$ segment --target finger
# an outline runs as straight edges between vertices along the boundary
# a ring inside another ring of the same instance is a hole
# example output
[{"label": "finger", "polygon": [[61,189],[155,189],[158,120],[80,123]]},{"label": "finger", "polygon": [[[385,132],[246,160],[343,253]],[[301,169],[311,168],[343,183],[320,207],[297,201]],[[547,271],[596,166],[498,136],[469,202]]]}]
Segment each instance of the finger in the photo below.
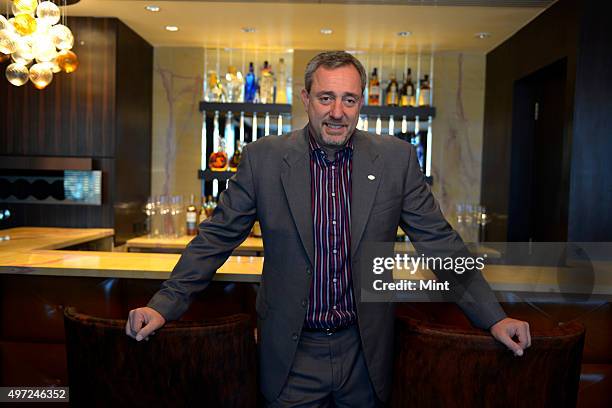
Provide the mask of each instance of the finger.
[{"label": "finger", "polygon": [[150,334],[152,332],[158,328],[152,323],[150,323],[146,325],[137,333],[136,338],[137,341],[141,341],[142,339],[147,338]]},{"label": "finger", "polygon": [[508,334],[509,333],[503,332],[498,339],[498,341],[499,341],[511,350],[514,354],[518,356],[522,356],[523,354],[523,348],[513,340],[512,339]]},{"label": "finger", "polygon": [[530,347],[531,343],[531,337],[529,329],[529,324],[526,322],[520,322],[522,323],[517,329],[517,336],[519,337],[520,343],[523,347],[523,349]]},{"label": "finger", "polygon": [[132,311],[135,313],[132,313],[130,320],[132,333],[135,334],[142,328],[145,322],[145,319],[142,313],[136,311]]},{"label": "finger", "polygon": [[530,347],[531,345],[531,338],[530,327],[528,323],[526,322],[525,322],[527,334],[527,346],[525,347]]},{"label": "finger", "polygon": [[135,338],[137,332],[133,329],[134,311],[135,310],[131,310],[129,313],[128,318],[126,322],[126,335]]}]

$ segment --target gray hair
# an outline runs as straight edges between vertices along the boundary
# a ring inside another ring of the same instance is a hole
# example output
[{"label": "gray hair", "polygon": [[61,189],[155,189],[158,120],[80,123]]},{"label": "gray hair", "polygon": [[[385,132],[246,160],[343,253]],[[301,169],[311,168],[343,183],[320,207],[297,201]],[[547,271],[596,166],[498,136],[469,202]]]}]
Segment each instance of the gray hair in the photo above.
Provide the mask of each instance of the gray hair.
[{"label": "gray hair", "polygon": [[305,76],[305,88],[308,93],[311,89],[313,76],[316,70],[321,66],[329,69],[333,69],[348,65],[354,66],[357,70],[360,76],[362,93],[364,92],[366,86],[367,76],[364,68],[360,61],[352,55],[344,51],[329,51],[318,54],[310,60],[306,67]]}]

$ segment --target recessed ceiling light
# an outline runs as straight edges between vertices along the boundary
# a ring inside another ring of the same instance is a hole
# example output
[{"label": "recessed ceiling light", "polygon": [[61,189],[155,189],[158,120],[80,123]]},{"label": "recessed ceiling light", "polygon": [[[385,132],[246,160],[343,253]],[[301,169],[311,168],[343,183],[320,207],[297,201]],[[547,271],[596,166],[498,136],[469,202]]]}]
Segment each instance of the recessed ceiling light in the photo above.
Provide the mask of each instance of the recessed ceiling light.
[{"label": "recessed ceiling light", "polygon": [[241,30],[245,33],[252,33],[256,32],[256,29],[253,27],[243,27]]},{"label": "recessed ceiling light", "polygon": [[180,29],[176,26],[170,25],[166,25],[168,26],[165,26],[165,28],[167,31],[174,32],[178,31]]},{"label": "recessed ceiling light", "polygon": [[152,5],[148,5],[144,7],[147,11],[154,12],[158,12],[162,9],[158,6]]},{"label": "recessed ceiling light", "polygon": [[400,31],[402,32],[398,32],[397,35],[401,37],[407,37],[412,35],[412,32],[408,31]]},{"label": "recessed ceiling light", "polygon": [[328,28],[322,28],[320,31],[321,34],[326,35],[331,35],[333,32],[333,30]]},{"label": "recessed ceiling light", "polygon": [[480,32],[475,34],[475,37],[479,39],[485,39],[490,37],[491,35],[490,33],[486,32]]},{"label": "recessed ceiling light", "polygon": [[357,50],[345,50],[346,53],[347,51],[347,53],[355,55],[356,54],[363,54],[364,52],[365,51]]},{"label": "recessed ceiling light", "polygon": [[288,53],[293,53],[294,51],[294,49],[292,48],[290,48],[285,51]]}]

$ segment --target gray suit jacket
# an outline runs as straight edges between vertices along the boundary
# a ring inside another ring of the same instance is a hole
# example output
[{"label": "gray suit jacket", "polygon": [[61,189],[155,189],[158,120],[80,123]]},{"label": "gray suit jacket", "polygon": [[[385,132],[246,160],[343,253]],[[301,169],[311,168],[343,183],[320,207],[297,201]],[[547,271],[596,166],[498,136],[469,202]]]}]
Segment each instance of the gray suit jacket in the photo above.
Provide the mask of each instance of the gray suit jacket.
[{"label": "gray suit jacket", "polygon": [[[194,295],[205,288],[233,250],[247,237],[255,219],[260,221],[264,243],[264,263],[262,279],[256,303],[258,317],[260,362],[260,381],[263,394],[269,400],[275,399],[281,391],[291,367],[304,320],[313,270],[314,249],[311,204],[309,148],[306,128],[285,135],[265,137],[245,147],[237,174],[229,181],[229,187],[220,195],[218,206],[212,217],[201,224],[199,234],[191,242],[175,267],[171,276],[149,302],[149,306],[157,310],[168,320],[177,319],[186,311]],[[356,298],[360,293],[360,247],[365,242],[394,241],[398,225],[404,229],[419,251],[426,251],[428,243],[435,242],[458,248],[463,247],[462,241],[445,220],[418,166],[415,150],[409,143],[390,136],[380,136],[357,130],[353,133],[354,147],[352,170],[351,243],[352,281]],[[357,315],[364,353],[371,380],[380,399],[386,401],[390,393],[393,346],[394,310],[392,303],[369,303],[357,301]],[[506,316],[480,273],[468,275],[471,297],[459,304],[475,325],[485,329]],[[368,175],[375,175],[375,180],[369,180]]]}]

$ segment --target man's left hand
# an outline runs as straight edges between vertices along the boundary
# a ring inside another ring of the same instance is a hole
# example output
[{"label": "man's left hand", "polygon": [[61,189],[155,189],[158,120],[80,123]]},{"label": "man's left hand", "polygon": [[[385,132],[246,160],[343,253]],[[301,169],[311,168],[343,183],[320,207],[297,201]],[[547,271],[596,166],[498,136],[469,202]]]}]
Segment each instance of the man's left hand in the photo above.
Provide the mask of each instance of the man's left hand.
[{"label": "man's left hand", "polygon": [[[492,336],[497,340],[506,346],[517,356],[522,356],[525,349],[531,346],[531,337],[528,323],[527,322],[514,319],[507,317],[493,325],[490,329]],[[518,339],[514,341],[513,336]]]}]

